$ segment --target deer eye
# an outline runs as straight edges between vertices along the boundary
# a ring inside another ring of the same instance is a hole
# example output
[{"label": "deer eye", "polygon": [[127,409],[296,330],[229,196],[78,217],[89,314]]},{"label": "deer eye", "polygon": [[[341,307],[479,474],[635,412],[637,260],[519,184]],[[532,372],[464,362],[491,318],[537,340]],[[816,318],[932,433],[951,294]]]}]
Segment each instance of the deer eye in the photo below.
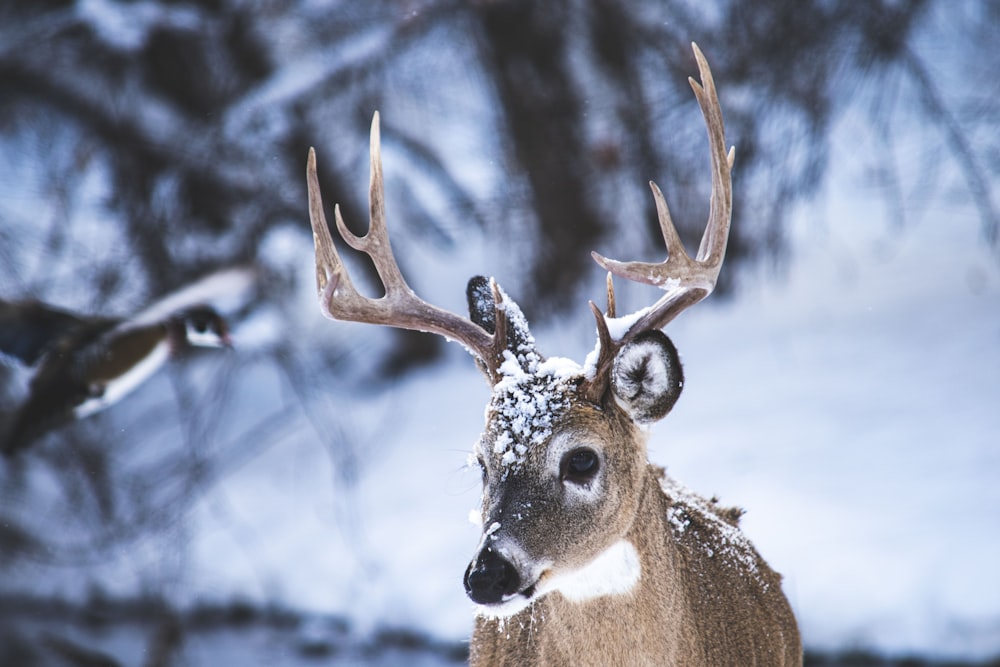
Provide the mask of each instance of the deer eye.
[{"label": "deer eye", "polygon": [[560,476],[562,480],[582,485],[587,484],[595,477],[599,467],[599,458],[596,452],[589,448],[578,448],[569,452],[563,457],[560,467]]}]

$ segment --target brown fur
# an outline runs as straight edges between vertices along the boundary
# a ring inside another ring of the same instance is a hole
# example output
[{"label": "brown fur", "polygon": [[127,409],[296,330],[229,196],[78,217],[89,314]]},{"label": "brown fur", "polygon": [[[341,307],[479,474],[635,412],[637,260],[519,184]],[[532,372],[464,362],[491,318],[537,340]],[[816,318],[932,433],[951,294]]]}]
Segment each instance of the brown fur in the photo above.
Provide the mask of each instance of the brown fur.
[{"label": "brown fur", "polygon": [[[597,434],[603,442],[614,489],[613,505],[621,512],[608,523],[583,527],[568,517],[543,512],[519,523],[516,536],[533,550],[532,539],[538,536],[569,547],[571,557],[579,544],[599,540],[587,550],[593,555],[622,537],[632,543],[641,558],[641,577],[630,592],[573,603],[556,591],[536,599],[529,607],[508,618],[477,617],[471,647],[472,666],[602,666],[678,665],[683,667],[733,665],[788,666],[802,664],[802,651],[795,619],[781,589],[781,577],[772,571],[734,525],[740,511],[726,509],[692,494],[664,476],[662,469],[647,463],[643,434],[615,407],[603,411],[577,404],[563,420],[579,433]],[[487,520],[497,519],[500,509],[487,492],[483,500]],[[527,465],[540,466],[545,451],[537,451]],[[507,484],[530,488],[520,479],[507,479]],[[512,493],[503,494],[509,503]]]}]

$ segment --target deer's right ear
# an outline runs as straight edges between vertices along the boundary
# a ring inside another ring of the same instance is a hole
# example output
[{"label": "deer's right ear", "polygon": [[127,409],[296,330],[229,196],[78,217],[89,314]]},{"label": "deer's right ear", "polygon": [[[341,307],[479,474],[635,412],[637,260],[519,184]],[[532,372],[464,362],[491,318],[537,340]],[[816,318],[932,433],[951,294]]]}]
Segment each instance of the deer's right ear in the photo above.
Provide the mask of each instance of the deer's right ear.
[{"label": "deer's right ear", "polygon": [[679,397],[683,386],[683,371],[677,350],[669,338],[658,329],[644,332],[622,347],[615,358],[611,372],[611,389],[616,399],[637,424],[647,424],[659,420],[669,412]]}]

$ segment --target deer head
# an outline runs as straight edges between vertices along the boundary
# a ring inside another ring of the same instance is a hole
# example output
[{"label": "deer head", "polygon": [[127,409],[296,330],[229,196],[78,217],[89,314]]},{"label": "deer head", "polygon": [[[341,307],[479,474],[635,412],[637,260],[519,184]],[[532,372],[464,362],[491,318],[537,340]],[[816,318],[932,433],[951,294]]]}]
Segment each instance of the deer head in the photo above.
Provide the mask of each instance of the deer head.
[{"label": "deer head", "polygon": [[[668,256],[662,263],[622,262],[592,255],[608,273],[606,312],[591,304],[598,332],[596,349],[583,364],[540,355],[521,311],[494,280],[475,276],[468,285],[469,318],[442,310],[418,298],[403,279],[392,252],[386,227],[377,112],[371,126],[370,228],[364,237],[351,234],[335,207],[336,226],[345,243],[370,256],[386,292],[382,298],[367,298],[356,291],[330,235],[321,200],[314,152],[310,150],[307,169],[310,214],[316,250],[317,286],[323,313],[333,319],[371,323],[435,333],[463,344],[474,356],[492,387],[485,429],[474,450],[483,473],[482,540],[465,574],[465,590],[488,614],[508,615],[555,589],[570,599],[594,595],[609,587],[627,589],[638,575],[635,546],[622,540],[636,516],[647,468],[644,427],[666,415],[679,397],[684,377],[676,349],[660,328],[713,291],[725,253],[730,222],[732,149],[727,154],[719,103],[709,67],[697,46],[693,47],[702,82],[690,81],[706,121],[711,155],[712,193],[708,224],[695,258],[688,256],[675,229],[661,191],[650,183]],[[616,315],[612,275],[661,288],[665,294],[651,306],[621,318]]]}]

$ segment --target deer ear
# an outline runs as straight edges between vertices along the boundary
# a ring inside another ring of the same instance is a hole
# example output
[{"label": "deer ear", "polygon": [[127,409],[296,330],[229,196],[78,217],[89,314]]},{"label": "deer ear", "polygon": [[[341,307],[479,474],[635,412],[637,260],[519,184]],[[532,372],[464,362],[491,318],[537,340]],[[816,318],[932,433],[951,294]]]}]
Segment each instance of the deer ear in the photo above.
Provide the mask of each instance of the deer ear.
[{"label": "deer ear", "polygon": [[483,276],[475,276],[468,281],[466,292],[471,321],[491,334],[495,333],[495,310],[496,306],[490,280]]},{"label": "deer ear", "polygon": [[683,372],[678,353],[670,339],[658,329],[644,332],[628,343],[618,353],[611,369],[611,388],[616,399],[637,424],[646,424],[659,420],[669,412],[679,397],[683,386]]},{"label": "deer ear", "polygon": [[529,373],[534,372],[533,365],[542,359],[538,354],[526,320],[517,304],[511,300],[495,282],[482,276],[475,276],[469,280],[466,292],[471,321],[489,334],[496,334],[498,326],[497,319],[499,310],[504,323],[502,328],[505,348],[512,353],[523,370]]}]

